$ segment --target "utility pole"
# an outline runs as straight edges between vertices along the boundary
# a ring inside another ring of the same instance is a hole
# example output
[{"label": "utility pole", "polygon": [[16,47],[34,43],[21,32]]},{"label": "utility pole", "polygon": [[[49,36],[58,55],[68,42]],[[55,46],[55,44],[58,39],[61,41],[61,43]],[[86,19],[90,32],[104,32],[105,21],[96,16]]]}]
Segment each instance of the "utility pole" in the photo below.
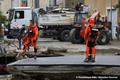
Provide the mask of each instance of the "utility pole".
[{"label": "utility pole", "polygon": [[[112,0],[110,0],[110,15],[111,27],[111,32],[113,35],[113,31],[112,20]],[[111,37],[112,39],[112,34]]]},{"label": "utility pole", "polygon": [[34,20],[34,16],[33,7],[34,9],[33,3],[34,5],[33,0],[32,1],[32,20]]},{"label": "utility pole", "polygon": [[11,0],[11,8],[13,8],[13,0]]},{"label": "utility pole", "polygon": [[49,0],[49,8],[51,5],[51,0]]},{"label": "utility pole", "polygon": [[1,6],[1,1],[0,4],[0,11],[2,11]]},{"label": "utility pole", "polygon": [[33,0],[32,1],[32,9],[33,7]]}]

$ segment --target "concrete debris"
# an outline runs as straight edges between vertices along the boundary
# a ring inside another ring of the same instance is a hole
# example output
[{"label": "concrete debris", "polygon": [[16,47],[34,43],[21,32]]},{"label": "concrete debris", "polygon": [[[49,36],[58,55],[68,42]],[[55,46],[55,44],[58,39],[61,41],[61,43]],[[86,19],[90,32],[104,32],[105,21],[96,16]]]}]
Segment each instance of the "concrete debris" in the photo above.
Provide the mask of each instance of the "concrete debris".
[{"label": "concrete debris", "polygon": [[17,60],[27,59],[28,58],[26,54],[24,57],[21,53],[18,53],[16,57],[16,61]]},{"label": "concrete debris", "polygon": [[16,49],[12,51],[15,53],[21,53],[23,51],[21,50]]}]

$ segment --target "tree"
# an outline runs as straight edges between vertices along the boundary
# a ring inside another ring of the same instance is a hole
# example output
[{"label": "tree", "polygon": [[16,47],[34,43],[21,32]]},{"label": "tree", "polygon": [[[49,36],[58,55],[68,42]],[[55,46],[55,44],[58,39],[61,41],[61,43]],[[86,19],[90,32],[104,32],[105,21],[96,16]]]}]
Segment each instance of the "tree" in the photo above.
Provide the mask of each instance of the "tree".
[{"label": "tree", "polygon": [[6,16],[3,15],[1,11],[0,12],[0,23],[3,23],[4,24],[7,19]]},{"label": "tree", "polygon": [[114,7],[119,9],[119,13],[120,11],[120,0],[118,0],[118,5],[117,3]]}]

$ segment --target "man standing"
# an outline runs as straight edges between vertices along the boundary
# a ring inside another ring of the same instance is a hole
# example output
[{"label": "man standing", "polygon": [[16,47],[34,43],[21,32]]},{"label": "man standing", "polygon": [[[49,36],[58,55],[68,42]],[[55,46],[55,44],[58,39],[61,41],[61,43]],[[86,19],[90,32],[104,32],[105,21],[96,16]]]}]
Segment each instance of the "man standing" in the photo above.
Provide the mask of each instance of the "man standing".
[{"label": "man standing", "polygon": [[27,36],[27,39],[25,43],[24,42],[24,46],[22,54],[25,55],[25,54],[27,47],[28,44],[32,43],[32,45],[34,48],[34,59],[36,59],[37,55],[37,40],[38,32],[38,28],[34,25],[34,21],[32,20],[30,20],[30,24]]},{"label": "man standing", "polygon": [[97,30],[95,26],[94,23],[95,25],[95,20],[94,19],[90,19],[89,22],[89,26],[86,27],[85,35],[86,43],[86,59],[83,61],[87,62],[91,61],[89,62],[95,62],[95,54],[96,56],[95,49],[95,45],[96,39],[99,34],[98,28]]}]

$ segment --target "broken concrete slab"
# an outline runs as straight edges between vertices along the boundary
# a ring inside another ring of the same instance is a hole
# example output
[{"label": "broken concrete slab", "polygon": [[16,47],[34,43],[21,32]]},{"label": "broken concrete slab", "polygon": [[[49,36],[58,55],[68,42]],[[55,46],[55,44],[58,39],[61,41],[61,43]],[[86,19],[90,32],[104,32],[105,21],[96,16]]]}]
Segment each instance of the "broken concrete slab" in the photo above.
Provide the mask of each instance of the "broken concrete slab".
[{"label": "broken concrete slab", "polygon": [[25,59],[25,60],[12,63],[12,64],[17,65],[24,65],[22,66],[27,65],[31,65],[29,66],[34,65],[32,66],[37,65],[53,65],[55,64],[60,65],[58,64],[63,65],[61,64],[66,65],[76,65],[74,64],[78,65],[91,66],[115,66],[116,68],[116,66],[120,67],[120,62],[119,64],[120,58],[120,56],[96,56],[96,62],[94,63],[86,63],[82,61],[85,59],[85,56],[80,56],[82,55],[78,56],[71,56],[57,57],[46,57],[42,58],[44,57],[40,58],[37,58],[37,60],[35,60],[32,58]]},{"label": "broken concrete slab", "polygon": [[[33,73],[37,74],[42,73],[40,74],[47,73],[79,73],[84,72],[88,71],[86,72],[91,72],[91,71],[96,74],[107,75],[115,75],[120,76],[120,65],[119,60],[120,62],[120,56],[97,56],[96,58],[96,62],[94,63],[86,63],[82,61],[85,59],[85,56],[65,56],[63,57],[52,57],[38,58],[35,60],[32,58],[21,60],[7,65],[7,70],[11,73],[18,73],[20,72],[29,74]],[[114,70],[116,71],[117,69],[117,73],[113,72]]]},{"label": "broken concrete slab", "polygon": [[[41,52],[43,53],[39,53],[38,52],[37,57],[41,58],[39,57],[55,57],[64,56],[64,55],[56,53],[54,54],[50,54],[47,52]],[[25,56],[26,54],[26,58],[33,58],[34,57],[34,53],[33,52],[27,53],[26,51]],[[16,60],[20,60],[25,59],[22,55],[22,53],[18,53],[16,56]]]}]

